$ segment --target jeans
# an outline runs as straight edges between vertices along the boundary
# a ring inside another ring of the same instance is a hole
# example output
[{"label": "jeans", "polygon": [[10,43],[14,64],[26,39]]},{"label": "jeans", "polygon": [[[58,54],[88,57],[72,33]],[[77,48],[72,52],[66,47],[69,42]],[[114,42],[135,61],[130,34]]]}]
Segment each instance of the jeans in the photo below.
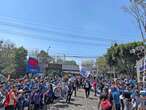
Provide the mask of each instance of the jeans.
[{"label": "jeans", "polygon": [[117,110],[121,110],[121,108],[120,104],[115,104],[115,109]]},{"label": "jeans", "polygon": [[6,110],[15,110],[15,109],[14,105],[9,105],[9,106],[4,109]]},{"label": "jeans", "polygon": [[72,94],[68,94],[67,96],[66,103],[70,103]]},{"label": "jeans", "polygon": [[74,96],[76,96],[77,89],[78,88],[74,87],[73,86]]},{"label": "jeans", "polygon": [[40,105],[38,104],[34,104],[34,110],[40,110]]},{"label": "jeans", "polygon": [[90,94],[90,89],[89,88],[85,88],[85,92],[86,98],[88,98]]}]

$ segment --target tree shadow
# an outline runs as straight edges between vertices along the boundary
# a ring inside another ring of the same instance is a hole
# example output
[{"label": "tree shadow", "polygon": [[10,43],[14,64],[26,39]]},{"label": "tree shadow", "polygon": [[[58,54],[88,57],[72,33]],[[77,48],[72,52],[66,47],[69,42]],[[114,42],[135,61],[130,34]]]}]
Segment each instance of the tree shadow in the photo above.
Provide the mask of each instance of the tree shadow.
[{"label": "tree shadow", "polygon": [[86,97],[82,96],[77,96],[77,98],[85,99],[84,98]]},{"label": "tree shadow", "polygon": [[74,97],[73,99],[72,97],[71,101],[75,101]]},{"label": "tree shadow", "polygon": [[69,103],[70,105],[77,106],[84,106],[82,104],[72,103],[73,102]]},{"label": "tree shadow", "polygon": [[68,108],[70,106],[67,104],[62,104],[64,105],[60,104],[55,105],[56,108]]},{"label": "tree shadow", "polygon": [[91,100],[95,100],[96,101],[97,100],[98,102],[98,98],[94,98],[90,97],[89,99]]}]

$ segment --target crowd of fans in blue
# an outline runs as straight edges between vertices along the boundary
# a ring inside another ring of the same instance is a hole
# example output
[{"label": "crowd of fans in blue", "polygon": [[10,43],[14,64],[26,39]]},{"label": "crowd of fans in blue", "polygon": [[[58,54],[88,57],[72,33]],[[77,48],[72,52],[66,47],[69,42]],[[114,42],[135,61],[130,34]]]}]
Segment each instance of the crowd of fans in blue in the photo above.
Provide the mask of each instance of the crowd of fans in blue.
[{"label": "crowd of fans in blue", "polygon": [[88,98],[90,97],[90,91],[92,91],[97,99],[97,103],[98,105],[97,110],[146,110],[146,92],[144,89],[142,84],[138,83],[136,79],[124,77],[119,79],[110,79],[103,77],[96,77],[83,78],[81,77],[77,78],[76,76],[72,76],[67,80],[62,79],[64,78],[59,77],[52,79],[51,79],[47,77],[40,77],[26,78],[15,80],[10,80],[6,82],[1,82],[0,85],[0,110],[48,110],[50,104],[53,104],[54,100],[65,100],[68,105],[71,101],[71,97],[73,94],[76,98],[78,88],[79,89],[84,89],[85,91],[85,97]]},{"label": "crowd of fans in blue", "polygon": [[51,79],[47,77],[40,77],[26,78],[15,80],[10,80],[6,82],[1,82],[0,85],[0,110],[25,110],[29,109],[32,110],[46,110],[48,109],[48,105],[53,103],[55,99],[56,100],[59,100],[66,99],[66,103],[70,103],[72,94],[73,94],[73,91],[75,91],[74,95],[76,96],[76,92],[80,85],[79,82],[81,81],[74,76],[68,80],[64,80],[60,77],[55,78]]}]

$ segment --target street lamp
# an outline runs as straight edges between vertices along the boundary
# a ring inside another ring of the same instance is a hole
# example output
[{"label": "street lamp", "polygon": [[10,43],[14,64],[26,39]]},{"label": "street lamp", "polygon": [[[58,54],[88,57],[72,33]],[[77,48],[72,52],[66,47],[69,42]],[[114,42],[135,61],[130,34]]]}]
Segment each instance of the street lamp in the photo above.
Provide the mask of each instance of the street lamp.
[{"label": "street lamp", "polygon": [[51,47],[50,45],[47,50],[48,55],[49,55],[49,51]]}]

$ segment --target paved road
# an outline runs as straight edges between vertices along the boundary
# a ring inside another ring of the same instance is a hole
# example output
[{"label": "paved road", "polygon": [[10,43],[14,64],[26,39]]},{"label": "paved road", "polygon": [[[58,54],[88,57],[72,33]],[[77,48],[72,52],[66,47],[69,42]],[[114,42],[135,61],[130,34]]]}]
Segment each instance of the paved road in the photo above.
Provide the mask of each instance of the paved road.
[{"label": "paved road", "polygon": [[91,94],[90,98],[86,99],[84,94],[83,90],[79,90],[77,94],[77,97],[73,97],[71,103],[72,104],[66,104],[64,100],[62,101],[56,102],[53,106],[52,104],[51,110],[97,110],[98,103],[98,99],[97,98],[92,95],[94,94]]}]

